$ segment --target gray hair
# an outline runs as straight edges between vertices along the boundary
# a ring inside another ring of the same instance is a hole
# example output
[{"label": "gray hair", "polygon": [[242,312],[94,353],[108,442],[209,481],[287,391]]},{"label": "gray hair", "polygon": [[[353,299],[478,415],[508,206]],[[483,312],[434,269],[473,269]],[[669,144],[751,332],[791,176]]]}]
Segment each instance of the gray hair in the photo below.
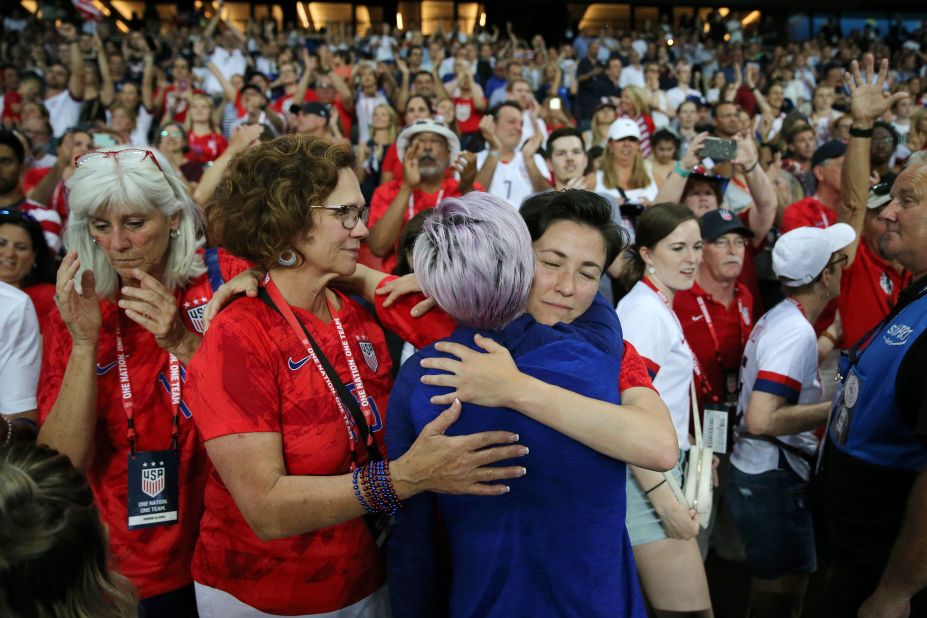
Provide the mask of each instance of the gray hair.
[{"label": "gray hair", "polygon": [[[63,240],[67,250],[76,250],[80,261],[80,269],[76,276],[78,283],[84,270],[91,270],[95,275],[97,295],[113,298],[118,285],[118,275],[102,249],[93,242],[89,227],[92,218],[104,212],[149,212],[156,210],[166,217],[179,216],[178,237],[170,239],[164,284],[171,290],[183,285],[206,271],[203,261],[196,251],[201,244],[202,218],[200,211],[191,198],[184,182],[166,158],[158,150],[150,148],[159,165],[146,159],[139,161],[117,160],[111,157],[92,158],[83,162],[67,182],[70,212]],[[113,147],[109,153],[133,148],[131,146]]]}]

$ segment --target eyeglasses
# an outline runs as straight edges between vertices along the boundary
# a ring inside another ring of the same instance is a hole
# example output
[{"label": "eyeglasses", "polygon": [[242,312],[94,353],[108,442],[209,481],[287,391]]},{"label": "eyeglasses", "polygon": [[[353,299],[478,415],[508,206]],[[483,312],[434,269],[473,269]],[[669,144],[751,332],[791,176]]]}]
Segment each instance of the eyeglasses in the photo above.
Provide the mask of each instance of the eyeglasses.
[{"label": "eyeglasses", "polygon": [[320,206],[310,206],[311,209],[327,209],[337,212],[341,220],[343,228],[347,230],[353,230],[356,226],[358,221],[362,221],[366,226],[369,219],[370,207],[365,205],[361,208],[351,205],[346,206],[332,205],[324,205]]},{"label": "eyeglasses", "polygon": [[177,131],[162,130],[160,133],[161,138],[168,137],[182,138],[183,136],[181,132]]},{"label": "eyeglasses", "polygon": [[880,138],[872,140],[872,143],[877,144],[889,144],[893,143],[894,139],[894,138],[890,136]]},{"label": "eyeglasses", "polygon": [[832,268],[843,263],[847,263],[849,259],[849,256],[845,254],[838,254],[837,257],[828,262],[826,268]]},{"label": "eyeglasses", "polygon": [[738,249],[744,248],[746,245],[746,240],[742,237],[735,238],[737,239],[719,238],[709,242],[717,248],[726,250],[732,246]]}]

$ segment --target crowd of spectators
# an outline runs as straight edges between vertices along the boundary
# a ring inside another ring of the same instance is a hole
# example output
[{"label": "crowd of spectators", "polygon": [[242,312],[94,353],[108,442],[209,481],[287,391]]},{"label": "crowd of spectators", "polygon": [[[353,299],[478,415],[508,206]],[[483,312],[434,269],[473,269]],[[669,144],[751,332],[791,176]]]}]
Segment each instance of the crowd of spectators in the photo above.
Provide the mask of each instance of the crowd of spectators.
[{"label": "crowd of spectators", "polygon": [[[503,493],[476,481],[506,480],[515,491],[537,454],[515,446],[483,447],[519,439],[510,427],[460,422],[487,442],[455,442],[444,435],[460,412],[454,397],[452,412],[416,416],[428,402],[417,382],[453,388],[465,406],[515,409],[522,437],[558,436],[555,449],[595,451],[590,467],[623,475],[613,509],[627,510],[620,553],[624,615],[883,616],[883,610],[926,611],[927,567],[907,577],[927,531],[905,507],[925,495],[927,398],[913,376],[926,366],[923,249],[927,242],[927,24],[914,31],[893,25],[884,37],[873,27],[843,33],[834,21],[806,41],[788,41],[767,21],[744,28],[736,12],[633,30],[587,28],[552,41],[509,24],[474,30],[329,27],[317,32],[270,19],[237,24],[222,19],[222,5],[156,18],[84,20],[71,7],[39,18],[18,8],[2,21],[0,72],[0,395],[6,442],[32,438],[63,453],[87,476],[99,513],[84,486],[66,497],[104,556],[112,553],[112,574],[98,555],[86,557],[98,585],[76,591],[89,608],[113,598],[112,616],[133,614],[130,580],[146,615],[430,615],[438,601],[463,615],[516,615],[518,591],[530,591],[530,577],[512,574],[508,594],[493,587],[517,566],[506,544],[523,537],[513,519],[532,502],[480,502],[486,495],[438,499],[455,553],[449,600],[423,582],[448,576],[446,564],[398,546],[384,568],[360,508],[396,516],[401,500],[419,518],[425,491],[457,494]],[[534,367],[537,346],[589,338],[581,372],[621,370],[601,409],[566,395],[598,390],[572,380],[568,370]],[[0,483],[17,481],[41,507],[49,470],[67,478],[54,451],[11,450],[0,460]],[[507,267],[525,275],[513,314],[499,324],[449,291],[451,283],[472,287],[485,311],[508,281],[492,268]],[[685,499],[693,460],[686,453],[710,448],[715,490],[699,508]],[[168,515],[144,524],[139,493],[166,489],[139,467],[167,459]],[[408,298],[389,309],[382,290],[398,295],[424,287],[445,313],[410,327]],[[322,464],[312,459],[303,425],[318,429],[306,411],[320,401],[333,408]],[[0,549],[0,570],[37,585],[16,569],[51,552]],[[590,588],[565,586],[576,601],[550,597],[556,615],[615,601],[578,602]],[[606,414],[625,411],[629,426],[557,415],[578,407]],[[891,346],[909,345],[878,392],[872,362],[887,362]],[[841,514],[852,494],[854,477],[870,503],[858,522]],[[350,370],[345,387],[320,363],[333,350]],[[860,413],[879,396],[891,417],[888,430]],[[234,292],[257,297],[235,302],[198,349],[209,322]],[[506,520],[506,534],[473,529],[467,517]],[[295,325],[333,326],[321,341],[324,355]],[[0,585],[0,606],[11,615],[32,615]],[[410,543],[410,521],[398,515],[391,543]],[[405,360],[455,376],[431,382]],[[830,484],[812,509],[811,486],[816,475]],[[476,338],[474,330],[507,343],[511,356]],[[560,466],[539,467],[548,483],[562,483]],[[311,358],[312,385],[292,377]],[[275,568],[293,590],[283,590],[265,579]],[[331,569],[312,562],[337,545]],[[486,468],[514,455],[526,467]],[[479,371],[465,346],[487,353]],[[562,323],[556,338],[530,328]],[[165,408],[158,423],[141,411],[146,406]],[[60,523],[66,549],[77,524]],[[304,356],[286,348],[287,339],[304,343]],[[490,398],[494,379],[512,390]],[[328,289],[337,277],[352,297]],[[837,372],[836,392],[820,376]],[[429,345],[448,336],[457,349]],[[909,553],[894,544],[905,533]]]}]

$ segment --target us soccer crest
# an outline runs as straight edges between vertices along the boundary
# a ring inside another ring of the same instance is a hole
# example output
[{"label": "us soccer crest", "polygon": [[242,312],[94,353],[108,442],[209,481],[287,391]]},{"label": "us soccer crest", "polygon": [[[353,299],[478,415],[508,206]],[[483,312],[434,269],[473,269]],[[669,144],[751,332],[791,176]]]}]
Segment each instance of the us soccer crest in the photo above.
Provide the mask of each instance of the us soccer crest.
[{"label": "us soccer crest", "polygon": [[205,306],[208,301],[207,297],[192,298],[189,302],[184,302],[184,307],[191,324],[196,331],[202,335],[205,331],[203,319],[205,311]]},{"label": "us soccer crest", "polygon": [[141,486],[142,492],[151,498],[157,497],[165,488],[165,467],[156,467],[154,468],[143,468],[141,472],[142,478]]},{"label": "us soccer crest", "polygon": [[892,281],[886,272],[883,272],[880,277],[880,285],[883,290],[885,294],[891,296],[893,291],[893,283]]},{"label": "us soccer crest", "polygon": [[358,345],[364,359],[368,366],[373,372],[377,372],[379,367],[379,363],[375,348],[374,346],[366,336],[358,336]]}]

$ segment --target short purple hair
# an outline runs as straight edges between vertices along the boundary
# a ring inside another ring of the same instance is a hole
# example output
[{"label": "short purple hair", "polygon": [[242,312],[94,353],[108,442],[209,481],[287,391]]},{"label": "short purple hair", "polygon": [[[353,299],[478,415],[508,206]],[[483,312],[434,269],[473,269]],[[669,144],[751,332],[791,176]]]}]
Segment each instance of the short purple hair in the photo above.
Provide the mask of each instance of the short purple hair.
[{"label": "short purple hair", "polygon": [[524,221],[515,209],[504,200],[483,192],[470,192],[466,196],[444,199],[425,222],[413,248],[413,263],[423,291],[460,324],[483,330],[499,330],[524,312],[534,273],[534,256],[530,235]]}]

